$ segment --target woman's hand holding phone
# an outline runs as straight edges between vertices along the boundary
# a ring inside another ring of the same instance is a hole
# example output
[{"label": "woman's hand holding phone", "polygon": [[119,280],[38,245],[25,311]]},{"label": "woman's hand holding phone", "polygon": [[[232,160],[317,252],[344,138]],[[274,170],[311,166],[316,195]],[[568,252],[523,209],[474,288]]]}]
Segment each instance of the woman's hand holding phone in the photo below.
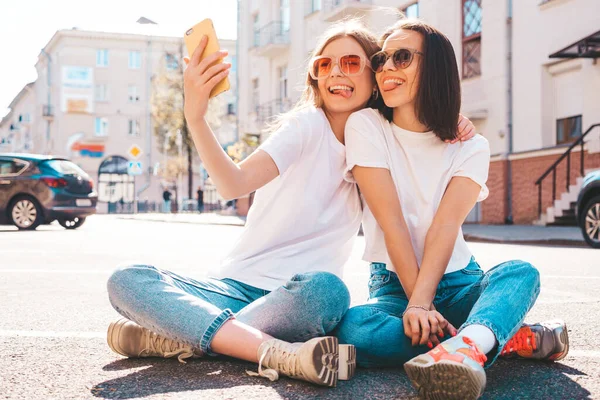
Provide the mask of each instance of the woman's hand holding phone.
[{"label": "woman's hand holding phone", "polygon": [[208,38],[204,36],[190,58],[184,57],[187,67],[184,73],[184,93],[185,97],[184,112],[188,125],[193,125],[202,121],[206,115],[211,91],[221,81],[228,76],[232,64],[223,62],[210,65],[227,56],[227,51],[223,50],[214,53],[201,60],[201,56],[208,42]]}]

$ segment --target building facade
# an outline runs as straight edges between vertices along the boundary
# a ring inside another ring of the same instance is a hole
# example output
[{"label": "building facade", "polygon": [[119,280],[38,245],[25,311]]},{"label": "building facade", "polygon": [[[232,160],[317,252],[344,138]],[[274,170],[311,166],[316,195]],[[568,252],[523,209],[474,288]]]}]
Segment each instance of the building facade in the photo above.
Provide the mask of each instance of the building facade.
[{"label": "building facade", "polygon": [[[11,103],[9,113],[0,124],[0,151],[29,152],[66,156],[83,168],[98,184],[100,211],[108,210],[108,203],[132,203],[136,197],[142,201],[161,202],[163,188],[169,184],[159,174],[168,157],[164,153],[164,143],[160,143],[154,133],[151,116],[151,96],[154,80],[161,75],[180,68],[183,56],[187,54],[182,38],[74,30],[58,30],[41,52],[35,65],[38,75],[37,80],[26,86]],[[235,71],[230,78],[232,89],[217,98],[217,119],[221,122],[215,133],[224,147],[237,140]],[[229,61],[236,65],[236,45],[234,40],[221,40],[221,47],[229,51]],[[194,188],[201,182],[200,162],[194,149]],[[140,162],[134,165],[140,175],[135,177],[126,173],[129,161]],[[183,177],[184,188],[179,190],[183,197],[187,196],[187,177]]]},{"label": "building facade", "polygon": [[[486,201],[477,205],[468,218],[469,222],[496,223],[552,223],[570,206],[579,189],[582,157],[584,171],[600,167],[600,128],[586,136],[583,150],[578,146],[537,186],[536,181],[594,124],[600,122],[600,65],[596,62],[600,49],[600,3],[596,0],[546,0],[524,1],[500,0],[248,0],[240,3],[239,50],[239,108],[240,132],[257,136],[274,115],[287,110],[299,99],[306,76],[307,61],[319,38],[331,23],[349,16],[357,16],[377,34],[397,20],[399,10],[410,17],[419,17],[435,26],[447,35],[453,44],[462,78],[462,113],[473,121],[478,131],[490,141],[492,159],[488,183],[491,193]],[[571,164],[567,183],[567,157]]]}]

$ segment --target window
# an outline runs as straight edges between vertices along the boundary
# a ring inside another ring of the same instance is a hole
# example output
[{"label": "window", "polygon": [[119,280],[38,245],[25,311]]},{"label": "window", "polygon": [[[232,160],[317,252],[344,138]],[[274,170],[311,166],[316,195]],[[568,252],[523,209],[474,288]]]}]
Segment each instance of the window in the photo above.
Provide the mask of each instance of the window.
[{"label": "window", "polygon": [[227,115],[234,115],[235,113],[235,104],[233,103],[229,103],[227,106]]},{"label": "window", "polygon": [[95,135],[98,136],[107,136],[108,134],[108,119],[103,117],[96,117],[95,120]]},{"label": "window", "polygon": [[129,68],[132,69],[140,69],[141,67],[141,53],[138,51],[130,51],[129,54]]},{"label": "window", "polygon": [[259,78],[253,79],[252,84],[252,108],[258,115],[259,107],[259,79],[257,79]]},{"label": "window", "polygon": [[582,115],[575,116],[561,119],[557,119],[557,127],[556,132],[557,144],[561,144],[568,143],[572,142],[582,135]]},{"label": "window", "polygon": [[462,52],[463,78],[469,78],[481,75],[481,66],[480,62],[481,56],[481,42],[482,20],[482,8],[481,4],[482,0],[463,0],[462,4],[463,26],[462,35],[463,41]]},{"label": "window", "polygon": [[27,164],[10,160],[0,160],[0,176],[13,176],[19,174],[27,165]]},{"label": "window", "polygon": [[231,63],[232,65],[230,69],[232,74],[237,72],[237,58],[236,56],[232,56],[231,59]]},{"label": "window", "polygon": [[165,56],[166,69],[171,70],[177,70],[179,66],[177,58],[172,54],[167,53]]},{"label": "window", "polygon": [[288,32],[290,28],[290,3],[289,5],[290,0],[280,0],[280,12],[281,28],[281,33]]},{"label": "window", "polygon": [[402,10],[403,14],[408,18],[418,18],[419,16],[419,6],[418,2],[408,6]]},{"label": "window", "polygon": [[107,67],[108,65],[108,57],[109,57],[107,49],[103,49],[101,50],[97,50],[96,59],[96,66],[99,67]]},{"label": "window", "polygon": [[99,84],[95,85],[95,100],[100,102],[109,101],[108,85],[106,84]]},{"label": "window", "polygon": [[259,19],[259,15],[258,13],[253,16],[253,36],[254,34],[253,41],[253,47],[258,47],[260,44],[260,32]]},{"label": "window", "polygon": [[128,134],[131,136],[139,136],[140,130],[140,125],[139,121],[134,119],[130,119],[128,122]]},{"label": "window", "polygon": [[31,122],[30,114],[29,113],[25,113],[24,115],[23,113],[23,122],[27,123]]},{"label": "window", "polygon": [[278,68],[279,82],[279,99],[286,99],[288,96],[288,70],[287,65]]},{"label": "window", "polygon": [[137,86],[133,85],[130,85],[128,89],[128,98],[130,103],[138,103],[140,99],[139,92],[138,94]]},{"label": "window", "polygon": [[306,15],[308,15],[318,11],[322,9],[322,0],[309,0],[309,5]]}]

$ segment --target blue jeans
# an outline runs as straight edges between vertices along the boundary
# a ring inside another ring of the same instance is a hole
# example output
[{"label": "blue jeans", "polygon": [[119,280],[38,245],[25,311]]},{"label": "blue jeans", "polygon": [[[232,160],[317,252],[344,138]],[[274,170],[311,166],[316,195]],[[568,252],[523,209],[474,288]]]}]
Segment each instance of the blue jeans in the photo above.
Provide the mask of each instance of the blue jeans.
[{"label": "blue jeans", "polygon": [[[453,325],[462,329],[469,325],[478,324],[486,326],[494,332],[499,346],[488,355],[487,367],[493,363],[506,343],[519,329],[525,317],[537,298],[540,288],[539,272],[527,262],[517,260],[503,263],[484,273],[473,258],[466,268],[444,275],[438,286],[434,302],[436,309]],[[412,358],[430,350],[425,346],[412,347],[411,340],[405,334],[401,315],[408,305],[408,300],[396,274],[387,270],[385,264],[372,263],[369,285],[370,296],[367,303],[350,309],[334,333],[339,339],[341,343],[354,344],[357,350],[357,364],[364,367],[398,367]]]},{"label": "blue jeans", "polygon": [[164,200],[163,205],[163,212],[166,213],[170,213],[171,211],[171,200]]},{"label": "blue jeans", "polygon": [[291,342],[301,342],[331,333],[349,308],[350,296],[345,284],[336,275],[326,272],[310,272],[293,276],[285,285],[271,292],[250,286],[231,279],[205,279],[200,281],[145,265],[135,265],[117,269],[108,280],[107,288],[110,302],[117,312],[140,325],[168,338],[185,343],[207,354],[214,355],[210,350],[210,344],[215,334],[225,322],[234,318],[276,338]]}]

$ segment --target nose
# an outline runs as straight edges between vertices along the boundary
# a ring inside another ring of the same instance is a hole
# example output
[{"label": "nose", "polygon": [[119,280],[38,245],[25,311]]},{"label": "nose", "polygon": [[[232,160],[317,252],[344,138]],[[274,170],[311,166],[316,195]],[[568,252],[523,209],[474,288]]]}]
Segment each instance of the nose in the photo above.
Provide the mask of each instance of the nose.
[{"label": "nose", "polygon": [[339,67],[340,66],[336,63],[335,63],[332,68],[330,72],[330,77],[343,76],[343,74]]},{"label": "nose", "polygon": [[388,70],[395,71],[397,69],[393,61],[393,57],[389,57],[386,61],[383,67],[383,71],[390,71]]}]

